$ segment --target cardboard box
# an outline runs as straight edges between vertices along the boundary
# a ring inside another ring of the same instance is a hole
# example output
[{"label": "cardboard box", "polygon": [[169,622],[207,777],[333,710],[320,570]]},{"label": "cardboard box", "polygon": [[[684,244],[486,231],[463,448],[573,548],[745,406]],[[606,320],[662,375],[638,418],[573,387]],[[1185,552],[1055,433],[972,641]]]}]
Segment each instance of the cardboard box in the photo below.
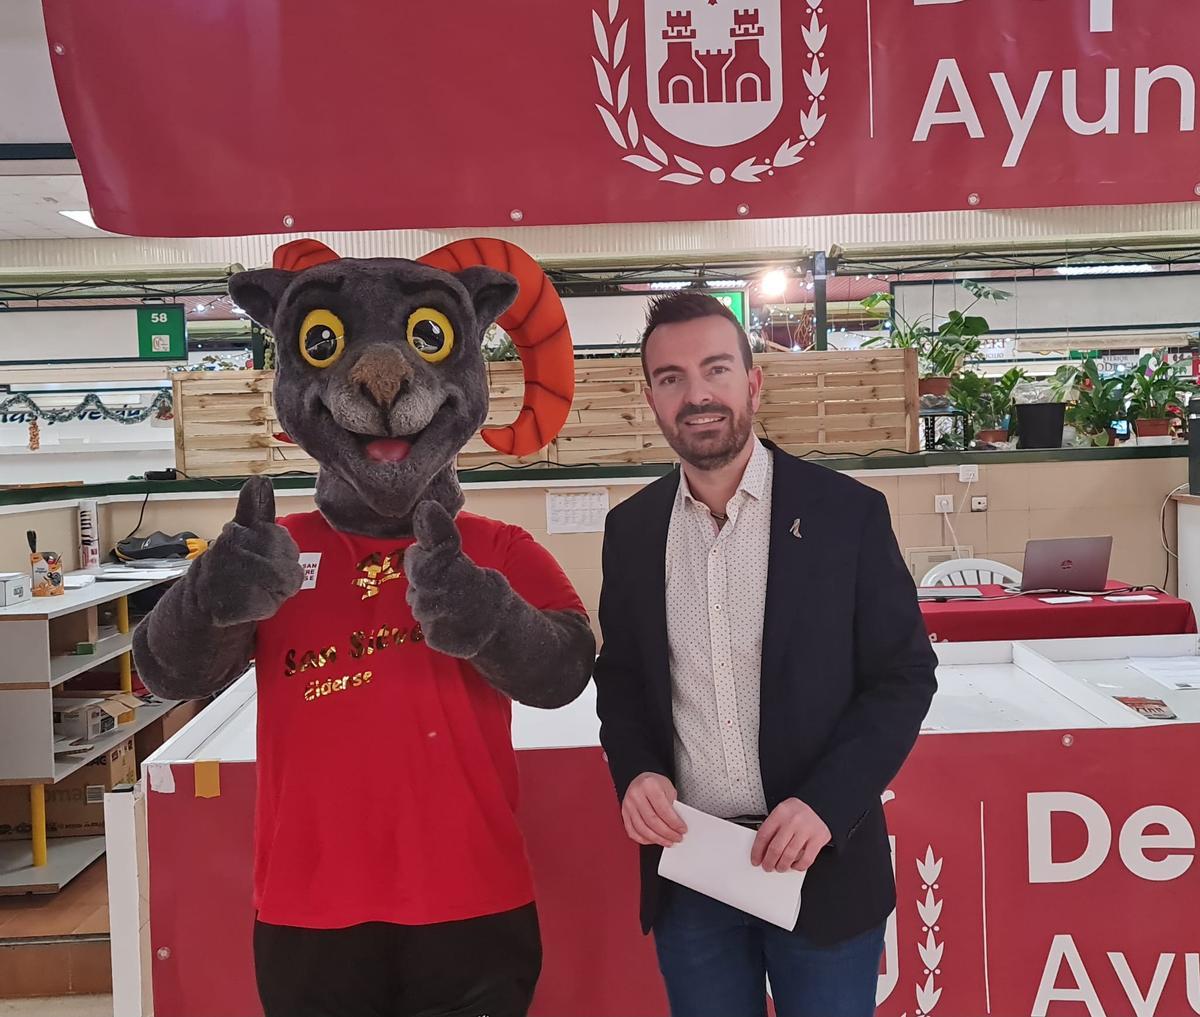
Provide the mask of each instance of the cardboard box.
[{"label": "cardboard box", "polygon": [[[134,783],[136,779],[134,740],[130,737],[107,753],[90,762],[62,781],[45,787],[45,793],[48,837],[55,838],[101,835],[104,831],[103,795],[116,787]],[[25,787],[0,787],[0,840],[25,840],[31,836],[29,790]]]},{"label": "cardboard box", "polygon": [[77,698],[70,696],[55,696],[52,701],[54,734],[85,741],[92,741],[115,729],[118,724],[118,719],[127,708],[123,704],[113,703],[102,697]]},{"label": "cardboard box", "polygon": [[197,715],[205,705],[205,701],[188,701],[180,704],[135,734],[136,755],[139,765]]},{"label": "cardboard box", "polygon": [[29,576],[22,573],[0,573],[0,607],[12,606],[32,599],[32,590]]},{"label": "cardboard box", "polygon": [[[55,733],[91,741],[102,733],[124,724],[132,723],[136,718],[136,711],[145,704],[141,699],[129,693],[123,693],[118,690],[61,690],[53,699]],[[83,709],[112,717],[113,723],[109,724],[101,719],[96,721],[100,726],[98,733],[90,733],[91,727],[75,719],[81,707],[71,707],[72,701],[88,705]]]}]

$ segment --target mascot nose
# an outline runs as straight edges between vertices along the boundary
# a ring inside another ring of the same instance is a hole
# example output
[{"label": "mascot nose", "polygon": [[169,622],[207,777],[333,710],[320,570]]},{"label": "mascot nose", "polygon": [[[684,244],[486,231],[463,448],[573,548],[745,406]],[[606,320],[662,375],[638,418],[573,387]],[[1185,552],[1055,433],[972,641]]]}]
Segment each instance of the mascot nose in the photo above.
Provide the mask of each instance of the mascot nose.
[{"label": "mascot nose", "polygon": [[359,386],[384,410],[390,407],[411,381],[412,369],[401,351],[390,345],[378,344],[367,350],[357,361],[350,372],[350,380]]}]

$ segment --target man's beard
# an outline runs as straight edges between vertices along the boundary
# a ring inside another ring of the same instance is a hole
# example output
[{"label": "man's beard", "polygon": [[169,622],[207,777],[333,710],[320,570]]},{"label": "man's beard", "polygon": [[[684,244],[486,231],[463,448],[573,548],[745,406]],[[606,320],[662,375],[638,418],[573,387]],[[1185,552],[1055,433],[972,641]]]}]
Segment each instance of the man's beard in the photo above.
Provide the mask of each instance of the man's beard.
[{"label": "man's beard", "polygon": [[[676,416],[673,426],[669,426],[660,418],[659,423],[670,446],[683,461],[700,470],[707,471],[719,469],[733,461],[745,446],[751,434],[753,421],[751,404],[748,400],[742,412],[738,413],[726,405],[714,402],[702,405],[689,404],[682,407]],[[682,422],[689,416],[719,415],[725,415],[725,420],[717,424],[709,425],[701,430],[688,427]]]}]

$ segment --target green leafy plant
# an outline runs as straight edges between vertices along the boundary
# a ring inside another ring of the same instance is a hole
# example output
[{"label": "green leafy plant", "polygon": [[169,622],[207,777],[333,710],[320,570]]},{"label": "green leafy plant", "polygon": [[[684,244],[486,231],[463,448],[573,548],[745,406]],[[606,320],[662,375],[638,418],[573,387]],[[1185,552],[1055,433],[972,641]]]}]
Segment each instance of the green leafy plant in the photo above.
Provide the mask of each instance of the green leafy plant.
[{"label": "green leafy plant", "polygon": [[982,300],[996,302],[1008,299],[1012,294],[969,280],[960,284],[975,298],[964,311],[951,310],[946,321],[935,327],[933,316],[908,320],[896,309],[894,295],[889,292],[878,292],[862,300],[861,306],[876,317],[891,319],[892,327],[888,335],[875,337],[864,342],[864,346],[885,346],[893,348],[911,348],[917,351],[921,377],[945,377],[955,375],[966,361],[978,354],[983,338],[991,328],[986,318],[968,313]]},{"label": "green leafy plant", "polygon": [[1187,396],[1196,390],[1196,385],[1183,373],[1187,366],[1183,362],[1171,363],[1165,360],[1159,350],[1143,356],[1129,376],[1130,416],[1131,420],[1148,419],[1161,420],[1177,414],[1182,408]]},{"label": "green leafy plant", "polygon": [[1071,403],[1076,400],[1081,382],[1080,368],[1073,364],[1067,364],[1059,367],[1055,373],[1048,380],[1053,402]]},{"label": "green leafy plant", "polygon": [[876,318],[892,318],[892,328],[887,336],[877,336],[863,343],[864,347],[887,347],[916,350],[921,378],[952,378],[967,360],[976,355],[991,327],[982,315],[970,313],[980,300],[998,301],[1007,300],[1011,294],[968,279],[960,285],[975,298],[963,311],[952,311],[943,323],[935,327],[933,317],[907,319],[895,308],[895,295],[888,293],[875,293],[858,302]]},{"label": "green leafy plant", "polygon": [[975,433],[979,431],[1004,429],[1012,411],[1013,390],[1026,376],[1022,369],[1014,367],[999,378],[992,378],[969,371],[964,371],[952,380],[950,392],[952,403],[968,415],[968,441],[973,440]]},{"label": "green leafy plant", "polygon": [[510,336],[493,323],[485,332],[481,346],[484,359],[488,362],[502,362],[519,360],[519,352]]},{"label": "green leafy plant", "polygon": [[1077,371],[1075,403],[1068,412],[1068,421],[1082,434],[1089,437],[1094,445],[1105,446],[1111,443],[1112,437],[1110,430],[1114,421],[1125,419],[1130,375],[1101,375],[1095,359],[1087,359]]}]

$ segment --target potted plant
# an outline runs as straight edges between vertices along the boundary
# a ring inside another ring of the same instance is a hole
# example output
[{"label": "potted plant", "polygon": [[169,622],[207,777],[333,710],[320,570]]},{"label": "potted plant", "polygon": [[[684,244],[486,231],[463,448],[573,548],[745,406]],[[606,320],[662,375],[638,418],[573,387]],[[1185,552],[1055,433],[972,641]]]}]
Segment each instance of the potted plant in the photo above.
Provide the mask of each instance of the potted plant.
[{"label": "potted plant", "polygon": [[919,390],[921,395],[949,395],[951,377],[958,373],[964,362],[978,354],[983,336],[991,329],[986,318],[968,313],[982,300],[998,301],[1007,299],[1011,294],[968,279],[960,284],[975,298],[963,311],[951,310],[946,321],[935,328],[933,316],[908,320],[896,309],[894,294],[887,292],[875,293],[860,302],[862,307],[877,317],[889,317],[891,324],[889,335],[875,337],[864,342],[865,347],[885,345],[894,348],[911,348],[917,351],[920,376]]},{"label": "potted plant", "polygon": [[1014,367],[997,379],[979,375],[972,371],[964,371],[952,380],[950,394],[953,404],[968,414],[967,437],[969,443],[973,438],[982,443],[995,444],[1008,440],[1008,420],[1012,412],[1012,394],[1016,385],[1027,377],[1022,369]]},{"label": "potted plant", "polygon": [[1062,365],[1054,375],[1047,379],[1022,381],[1013,388],[1013,418],[1018,436],[1018,449],[1038,449],[1061,448],[1067,405],[1075,400],[1078,385],[1079,369],[1074,365]]},{"label": "potted plant", "polygon": [[1172,364],[1165,360],[1159,350],[1143,356],[1129,377],[1130,391],[1130,419],[1134,421],[1138,438],[1161,438],[1169,435],[1172,419],[1181,415],[1181,408],[1186,395],[1194,391],[1196,386],[1181,373],[1182,364]]},{"label": "potted plant", "polygon": [[1125,418],[1129,384],[1129,376],[1113,375],[1106,377],[1101,375],[1095,359],[1087,359],[1078,372],[1075,403],[1069,412],[1069,419],[1079,433],[1089,438],[1092,445],[1103,446],[1115,445],[1116,431],[1112,426],[1114,422]]}]

